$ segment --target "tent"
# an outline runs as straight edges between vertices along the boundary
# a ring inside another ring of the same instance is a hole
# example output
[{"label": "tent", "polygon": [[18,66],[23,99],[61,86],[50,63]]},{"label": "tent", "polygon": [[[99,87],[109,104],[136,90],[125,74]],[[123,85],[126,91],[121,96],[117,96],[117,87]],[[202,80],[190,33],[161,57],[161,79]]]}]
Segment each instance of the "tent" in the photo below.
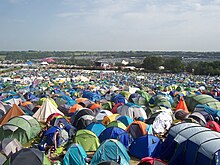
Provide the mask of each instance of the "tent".
[{"label": "tent", "polygon": [[96,165],[101,162],[104,161],[108,160],[112,160],[116,162],[121,165],[129,165],[130,159],[130,158],[126,150],[126,149],[121,142],[120,142],[115,139],[109,139],[105,141],[99,146],[99,147],[95,153],[92,159],[90,164],[92,165]]},{"label": "tent", "polygon": [[187,113],[189,113],[188,109],[183,97],[181,97],[178,104],[177,103],[176,110],[177,110],[181,109],[185,111]]},{"label": "tent", "polygon": [[26,115],[21,115],[23,116],[15,117],[10,120],[5,124],[0,127],[0,140],[2,140],[5,138],[15,138],[22,144],[26,143],[31,139],[37,136],[40,131],[41,130],[40,125],[36,119],[30,116]]},{"label": "tent", "polygon": [[102,132],[103,131],[107,128],[102,124],[100,123],[96,123],[94,122],[90,124],[86,127],[86,129],[91,131],[96,134],[97,138]]},{"label": "tent", "polygon": [[96,115],[95,119],[96,117],[96,120],[101,122],[104,118],[105,116],[109,116],[113,114],[111,111],[107,110],[100,110],[100,112]]},{"label": "tent", "polygon": [[72,125],[76,127],[78,122],[79,118],[85,115],[88,115],[95,116],[94,112],[91,110],[87,108],[85,108],[77,110],[73,116],[72,117]]},{"label": "tent", "polygon": [[24,148],[19,151],[11,155],[11,156],[5,163],[5,164],[10,165],[24,165],[28,164],[37,165],[49,165],[51,164],[47,157],[44,154],[44,153],[37,149],[33,148]]},{"label": "tent", "polygon": [[61,116],[57,116],[55,117],[51,120],[50,121],[50,125],[55,126],[59,126],[60,123],[62,123],[64,127],[69,124],[71,124],[69,122],[65,117]]},{"label": "tent", "polygon": [[196,106],[196,105],[200,104],[209,106],[210,108],[219,109],[220,109],[220,102],[216,99],[212,97],[209,95],[203,94],[199,94],[201,95],[190,95],[186,97],[186,103],[189,110],[189,111],[193,111]]},{"label": "tent", "polygon": [[115,103],[115,104],[122,103],[124,104],[128,102],[124,96],[120,94],[118,94],[114,96],[111,98],[111,101]]},{"label": "tent", "polygon": [[139,137],[134,140],[129,147],[129,153],[133,156],[139,159],[143,159],[142,158],[151,156],[152,157],[158,157],[160,153],[162,141],[157,137],[152,135],[146,135]]},{"label": "tent", "polygon": [[48,117],[52,114],[54,113],[58,113],[64,116],[64,114],[55,107],[49,99],[46,99],[43,103],[43,105],[37,110],[33,116],[34,117],[40,122],[46,122]]},{"label": "tent", "polygon": [[117,121],[113,121],[106,126],[107,128],[112,127],[118,127],[124,129],[122,130],[126,130],[126,126],[120,121],[116,120]]},{"label": "tent", "polygon": [[139,121],[135,121],[129,125],[126,130],[129,134],[130,133],[134,140],[135,139],[139,137],[147,134],[146,128],[147,130],[147,125],[143,122]]},{"label": "tent", "polygon": [[124,129],[117,127],[108,127],[110,128],[106,128],[99,136],[100,143],[101,142],[102,142],[108,139],[116,139],[122,143],[127,149],[128,147],[131,143],[133,140],[130,134],[125,131]]},{"label": "tent", "polygon": [[53,113],[49,116],[48,117],[46,121],[46,123],[50,122],[52,119],[58,116],[63,116],[61,114],[57,113]]},{"label": "tent", "polygon": [[133,119],[135,118],[142,117],[145,119],[147,119],[147,116],[145,110],[141,107],[135,104],[131,103],[126,103],[128,104],[125,104],[121,106],[118,107],[117,112],[119,114],[124,116],[128,116]]},{"label": "tent", "polygon": [[78,110],[83,108],[80,104],[76,104],[72,106],[71,106],[68,112],[69,113],[74,113]]},{"label": "tent", "polygon": [[206,127],[210,129],[215,131],[220,132],[220,125],[214,121],[209,121],[206,125]]},{"label": "tent", "polygon": [[86,163],[87,154],[86,153],[82,146],[79,144],[75,143],[71,145],[68,149],[63,159],[63,160],[62,164],[65,165],[85,165]]},{"label": "tent", "polygon": [[207,123],[205,118],[202,113],[196,112],[194,112],[188,116],[188,118],[192,118],[197,121],[200,125],[205,126]]},{"label": "tent", "polygon": [[17,106],[19,105],[13,104],[12,108],[0,119],[0,125],[4,125],[6,123],[12,118],[18,116],[25,115],[24,111],[22,111],[22,109]]},{"label": "tent", "polygon": [[3,164],[7,159],[5,155],[3,155],[0,151],[0,163]]},{"label": "tent", "polygon": [[218,163],[219,165],[219,156],[220,150],[219,152],[220,146],[220,141],[218,137],[217,139],[209,140],[201,144],[200,145],[199,150],[198,148],[197,154],[196,165],[203,164],[207,164],[216,165]]},{"label": "tent", "polygon": [[123,105],[125,104],[120,102],[116,104],[115,104],[111,110],[112,113],[114,114],[118,113],[117,112],[118,107]]},{"label": "tent", "polygon": [[89,100],[94,102],[97,101],[101,100],[101,95],[100,95],[96,93],[85,91],[83,91],[83,93],[82,97],[84,98],[88,98]]},{"label": "tent", "polygon": [[117,118],[117,120],[122,122],[126,127],[132,123],[133,121],[134,120],[127,116],[121,116]]},{"label": "tent", "polygon": [[[220,133],[212,131],[208,129],[206,129],[206,130],[198,132],[192,132],[191,131],[191,136],[188,136],[187,140],[183,140],[181,136],[177,136],[176,139],[176,140],[179,144],[174,154],[169,162],[170,165],[176,165],[174,164],[185,165],[189,165],[187,164],[193,165],[197,164],[197,158],[198,150],[202,144],[208,142],[206,141],[210,141],[218,139],[218,143],[220,140]],[[181,133],[184,134],[190,133],[189,131],[185,131]],[[205,148],[203,148],[203,151],[207,149]],[[213,152],[217,151],[215,150],[211,151]],[[187,137],[187,135],[183,136],[186,137]],[[211,147],[210,149],[212,150]],[[209,163],[204,163],[207,164]]]},{"label": "tent", "polygon": [[68,142],[69,137],[67,132],[63,129],[60,129],[62,128],[55,126],[53,126],[50,128],[44,133],[42,138],[38,146],[40,150],[44,150],[45,146],[50,146],[54,145],[54,143],[53,138],[57,130],[59,133],[59,135],[57,139],[56,138],[57,142],[57,147],[58,147],[66,143],[67,142]]},{"label": "tent", "polygon": [[17,141],[17,139],[6,138],[2,140],[1,145],[1,152],[3,153],[8,157],[12,154],[13,154],[18,151],[22,149],[22,148],[21,144]]},{"label": "tent", "polygon": [[207,131],[211,131],[210,129],[200,126],[199,127],[195,126],[190,126],[192,127],[189,127],[178,132],[174,139],[172,140],[166,148],[164,148],[164,144],[163,143],[163,148],[161,154],[161,159],[166,160],[170,160],[174,154],[177,147],[179,145],[187,140],[194,135],[200,132]]},{"label": "tent", "polygon": [[192,123],[180,123],[176,125],[175,125],[172,127],[171,127],[165,140],[163,143],[162,149],[161,152],[161,159],[167,159],[171,158],[172,154],[173,153],[168,151],[170,150],[168,150],[175,137],[176,137],[178,133],[186,129],[193,127],[202,127],[198,124]]},{"label": "tent", "polygon": [[106,116],[104,117],[102,121],[103,126],[104,125],[107,125],[113,121],[117,120],[117,118],[121,115],[117,114],[112,114],[114,115]]},{"label": "tent", "polygon": [[167,129],[168,131],[169,129],[170,128],[173,121],[172,117],[171,116],[171,115],[164,111],[162,112],[158,115],[156,116],[152,126],[153,127],[153,131],[158,134],[161,134],[166,133]]},{"label": "tent", "polygon": [[139,90],[134,93],[130,95],[129,100],[129,101],[134,103],[138,105],[145,105],[143,106],[147,105],[147,104],[149,101],[151,97],[147,92],[140,90]]},{"label": "tent", "polygon": [[80,117],[77,121],[77,123],[76,121],[74,126],[78,129],[76,130],[84,129],[90,124],[94,122],[96,122],[96,120],[94,116],[90,115],[84,115]]},{"label": "tent", "polygon": [[150,157],[144,157],[146,158],[142,158],[141,161],[136,165],[166,165],[168,164],[159,159]]},{"label": "tent", "polygon": [[96,165],[120,165],[114,161],[110,160],[106,161],[102,161]]},{"label": "tent", "polygon": [[15,104],[18,105],[21,101],[22,103],[22,101],[21,97],[17,95],[12,95],[14,96],[10,96],[8,97],[3,99],[2,102],[11,104],[11,105]]},{"label": "tent", "polygon": [[96,151],[100,144],[99,141],[98,137],[91,131],[84,129],[80,129],[82,130],[77,131],[75,139],[76,143],[80,144],[84,149],[86,151]]},{"label": "tent", "polygon": [[58,107],[58,106],[55,101],[54,99],[50,98],[43,97],[39,100],[38,104],[41,105],[43,105],[45,101],[50,101],[50,103],[52,103],[57,109]]},{"label": "tent", "polygon": [[151,98],[149,101],[149,105],[156,106],[160,106],[168,108],[171,108],[171,104],[173,101],[170,97],[172,96],[165,95],[161,93],[158,93],[158,94],[152,97]]}]

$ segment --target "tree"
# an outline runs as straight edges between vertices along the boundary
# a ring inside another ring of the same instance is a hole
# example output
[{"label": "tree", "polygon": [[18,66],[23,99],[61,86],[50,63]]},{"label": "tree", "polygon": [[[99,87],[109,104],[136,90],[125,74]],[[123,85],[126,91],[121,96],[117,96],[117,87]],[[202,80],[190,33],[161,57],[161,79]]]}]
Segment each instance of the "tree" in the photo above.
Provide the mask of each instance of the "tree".
[{"label": "tree", "polygon": [[167,58],[164,63],[164,65],[165,69],[171,71],[173,73],[183,72],[184,70],[184,65],[181,58],[175,57],[173,58]]},{"label": "tree", "polygon": [[154,56],[148,56],[150,57],[145,57],[145,59],[144,59],[142,64],[143,68],[145,68],[147,70],[159,70],[159,66],[163,65],[162,57]]}]

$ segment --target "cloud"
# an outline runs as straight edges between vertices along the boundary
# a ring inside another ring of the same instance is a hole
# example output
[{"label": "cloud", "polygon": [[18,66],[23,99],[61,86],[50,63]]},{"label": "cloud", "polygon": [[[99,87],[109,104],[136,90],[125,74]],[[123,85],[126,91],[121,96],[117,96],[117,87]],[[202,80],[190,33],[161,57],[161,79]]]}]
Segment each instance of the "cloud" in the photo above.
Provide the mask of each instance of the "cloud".
[{"label": "cloud", "polygon": [[76,13],[69,12],[65,12],[63,13],[59,13],[55,16],[63,18],[68,17],[70,17],[76,15]]}]

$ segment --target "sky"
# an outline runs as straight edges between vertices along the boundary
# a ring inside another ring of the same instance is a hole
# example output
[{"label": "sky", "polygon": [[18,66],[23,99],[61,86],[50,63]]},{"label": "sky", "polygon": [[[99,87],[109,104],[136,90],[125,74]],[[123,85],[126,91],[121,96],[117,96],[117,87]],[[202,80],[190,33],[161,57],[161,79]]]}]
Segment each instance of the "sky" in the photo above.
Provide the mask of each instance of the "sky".
[{"label": "sky", "polygon": [[0,51],[13,51],[17,50],[21,51],[30,50],[53,51],[120,51],[214,51],[220,51],[220,0],[0,0]]}]

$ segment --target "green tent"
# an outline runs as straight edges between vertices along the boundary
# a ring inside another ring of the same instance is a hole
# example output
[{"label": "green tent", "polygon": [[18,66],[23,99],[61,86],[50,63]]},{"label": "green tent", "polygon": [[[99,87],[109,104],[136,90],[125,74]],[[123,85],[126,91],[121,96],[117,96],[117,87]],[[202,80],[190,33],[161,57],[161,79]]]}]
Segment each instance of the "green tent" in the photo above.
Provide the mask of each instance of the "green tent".
[{"label": "green tent", "polygon": [[33,138],[37,136],[40,131],[41,130],[40,125],[36,119],[30,116],[26,115],[22,115],[22,116],[12,118],[5,124],[0,127],[0,141],[4,139],[5,138],[15,138],[22,144],[26,143]]},{"label": "green tent", "polygon": [[100,144],[98,137],[91,131],[84,129],[80,129],[82,130],[77,131],[75,139],[76,143],[80,144],[84,149],[86,151],[96,151]]},{"label": "green tent", "polygon": [[192,111],[193,111],[197,104],[198,106],[198,104],[207,105],[211,107],[211,108],[218,109],[220,108],[220,102],[216,99],[209,95],[203,94],[199,94],[201,95],[189,95],[187,96],[185,102],[186,100],[186,104],[189,110]]},{"label": "green tent", "polygon": [[107,125],[107,128],[112,127],[118,127],[123,129],[124,130],[127,128],[122,122],[118,121],[113,121]]},{"label": "green tent", "polygon": [[[38,103],[40,105],[42,105],[48,98],[41,98]],[[58,106],[55,101],[51,98],[49,98],[50,101],[57,109],[58,107]]]},{"label": "green tent", "polygon": [[205,104],[212,108],[218,110],[220,110],[220,102],[218,101],[214,102],[212,102]]},{"label": "green tent", "polygon": [[161,106],[169,108],[171,108],[171,105],[168,99],[166,99],[168,98],[162,95],[157,95],[155,98],[154,106]]},{"label": "green tent", "polygon": [[128,91],[121,91],[120,94],[122,95],[128,100],[130,95],[132,94]]}]

